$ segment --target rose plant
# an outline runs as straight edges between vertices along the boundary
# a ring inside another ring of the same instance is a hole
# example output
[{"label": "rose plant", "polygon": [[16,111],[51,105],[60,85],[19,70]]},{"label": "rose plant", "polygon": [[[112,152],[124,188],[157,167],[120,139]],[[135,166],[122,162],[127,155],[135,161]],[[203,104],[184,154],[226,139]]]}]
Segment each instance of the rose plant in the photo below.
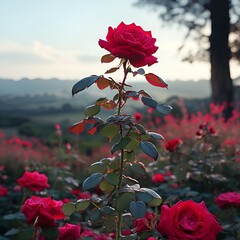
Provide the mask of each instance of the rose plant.
[{"label": "rose plant", "polygon": [[[63,205],[63,212],[67,215],[71,216],[75,211],[84,211],[91,209],[91,218],[92,224],[104,225],[105,231],[116,232],[116,239],[121,239],[122,230],[127,230],[130,226],[125,219],[130,217],[130,219],[134,220],[142,218],[146,215],[148,207],[156,207],[160,205],[162,201],[161,197],[151,189],[141,187],[138,180],[131,177],[128,171],[145,173],[145,165],[134,157],[139,148],[148,156],[155,160],[158,160],[157,140],[161,140],[165,139],[159,134],[154,132],[149,132],[140,124],[134,121],[132,116],[123,113],[123,106],[132,98],[141,98],[142,103],[164,115],[168,114],[172,109],[169,105],[157,103],[148,93],[143,90],[137,91],[132,90],[130,85],[125,82],[130,73],[133,77],[140,75],[144,76],[147,81],[154,86],[162,88],[167,88],[167,84],[159,77],[152,73],[146,73],[143,68],[133,70],[133,67],[138,67],[149,66],[157,62],[157,58],[152,55],[159,49],[155,45],[156,39],[152,35],[150,31],[145,31],[140,27],[133,23],[129,25],[122,22],[115,28],[109,27],[106,40],[99,39],[99,45],[111,53],[103,56],[100,60],[104,63],[112,62],[116,58],[120,58],[120,63],[115,67],[108,69],[105,74],[110,74],[122,68],[123,72],[123,78],[121,82],[117,82],[110,77],[92,75],[81,80],[74,85],[72,89],[72,94],[74,95],[95,83],[100,90],[107,88],[117,92],[113,99],[101,98],[96,101],[94,105],[88,106],[84,111],[86,118],[69,128],[69,132],[76,134],[87,133],[91,135],[98,133],[108,138],[113,144],[111,151],[113,157],[109,158],[104,158],[99,161],[92,164],[89,169],[90,175],[83,183],[82,190],[89,190],[98,187],[105,195],[97,198],[81,199],[74,203],[69,202]],[[115,110],[115,114],[108,117],[106,122],[95,116],[100,112],[101,108]],[[127,238],[134,239],[138,238],[138,231],[134,231]],[[152,227],[148,230],[155,231]],[[150,235],[154,233],[149,232]]]},{"label": "rose plant", "polygon": [[[168,86],[161,78],[152,73],[145,73],[143,67],[133,71],[133,67],[149,66],[157,62],[157,58],[152,55],[159,49],[155,45],[156,40],[149,31],[145,31],[134,23],[127,25],[122,22],[115,28],[109,27],[106,40],[99,39],[99,45],[111,53],[100,58],[103,63],[109,63],[120,57],[120,63],[105,72],[107,75],[123,68],[123,78],[121,82],[116,82],[113,78],[102,75],[92,75],[81,80],[74,85],[72,89],[73,96],[95,83],[101,91],[107,87],[116,92],[114,99],[101,98],[96,100],[95,104],[87,107],[84,111],[86,118],[69,128],[69,132],[76,134],[86,133],[92,135],[99,133],[108,138],[113,144],[111,150],[112,157],[106,157],[90,165],[89,171],[91,175],[84,180],[82,187],[84,191],[98,188],[102,192],[97,197],[93,195],[88,199],[79,199],[76,203],[70,202],[63,204],[64,215],[70,216],[75,212],[83,212],[91,210],[90,221],[93,226],[102,226],[104,232],[114,232],[115,239],[146,239],[150,237],[157,238],[166,236],[170,239],[216,239],[216,235],[223,229],[207,209],[204,202],[198,203],[191,201],[177,203],[170,209],[163,204],[159,220],[157,208],[163,203],[160,195],[152,189],[141,186],[139,181],[130,173],[146,174],[146,165],[135,156],[139,149],[149,157],[156,161],[158,157],[157,140],[164,140],[163,136],[155,132],[149,132],[139,123],[140,117],[133,117],[123,113],[123,108],[130,99],[141,99],[143,104],[163,115],[169,114],[172,108],[168,105],[157,103],[145,90],[135,91],[127,83],[127,78],[131,73],[134,78],[137,74],[144,76],[147,81],[154,86],[164,88]],[[167,151],[174,152],[182,143],[182,139],[176,138],[166,143]],[[108,117],[105,121],[96,116],[102,109],[115,110],[115,114]],[[128,236],[122,233],[128,231]],[[212,233],[208,234],[211,228]]]}]

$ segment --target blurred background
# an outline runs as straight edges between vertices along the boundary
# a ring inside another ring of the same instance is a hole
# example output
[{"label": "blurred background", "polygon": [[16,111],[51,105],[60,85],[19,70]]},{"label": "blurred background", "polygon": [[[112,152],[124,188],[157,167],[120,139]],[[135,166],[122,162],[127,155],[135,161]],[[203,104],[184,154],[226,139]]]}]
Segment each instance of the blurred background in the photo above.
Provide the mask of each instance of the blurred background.
[{"label": "blurred background", "polygon": [[[112,93],[101,91],[94,86],[72,99],[71,92],[72,85],[82,78],[94,74],[102,74],[109,68],[109,64],[101,64],[100,59],[107,52],[98,46],[98,40],[105,38],[109,26],[116,27],[122,20],[127,24],[134,23],[141,26],[145,30],[151,30],[159,48],[156,54],[159,62],[145,70],[156,74],[165,80],[169,86],[167,90],[154,88],[140,77],[128,80],[136,90],[143,89],[150,92],[159,101],[166,101],[173,105],[177,104],[179,98],[183,99],[188,111],[193,112],[202,108],[206,109],[211,101],[217,104],[227,103],[224,113],[226,120],[239,99],[240,71],[239,61],[240,37],[240,4],[238,0],[226,1],[208,0],[198,2],[181,0],[177,1],[140,0],[106,1],[51,0],[47,1],[31,0],[20,1],[16,0],[8,1],[2,0],[0,4],[0,107],[0,128],[5,134],[10,135],[18,134],[26,136],[36,135],[42,139],[47,133],[47,129],[52,129],[56,123],[60,123],[64,130],[69,126],[82,119],[82,112],[87,105],[95,102],[97,96],[101,97]],[[127,112],[138,111],[141,106],[135,103],[128,105]],[[116,75],[116,80],[120,80],[120,75]],[[114,61],[113,66],[118,64]]]}]

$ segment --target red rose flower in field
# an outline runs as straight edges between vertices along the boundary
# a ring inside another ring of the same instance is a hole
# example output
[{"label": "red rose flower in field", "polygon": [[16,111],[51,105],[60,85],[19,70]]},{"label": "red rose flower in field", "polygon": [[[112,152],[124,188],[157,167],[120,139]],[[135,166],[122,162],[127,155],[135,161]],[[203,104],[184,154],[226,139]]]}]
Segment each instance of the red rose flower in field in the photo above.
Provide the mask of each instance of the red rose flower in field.
[{"label": "red rose flower in field", "polygon": [[142,114],[138,112],[137,111],[134,115],[134,118],[136,122],[139,122],[142,118]]},{"label": "red rose flower in field", "polygon": [[3,197],[7,195],[8,191],[8,189],[7,188],[0,185],[0,197]]},{"label": "red rose flower in field", "polygon": [[162,174],[158,173],[156,175],[155,173],[152,177],[152,182],[156,184],[158,184],[164,182],[164,176]]},{"label": "red rose flower in field", "polygon": [[151,31],[144,31],[140,26],[136,26],[134,23],[127,25],[122,22],[116,28],[108,27],[108,33],[106,37],[106,41],[101,39],[98,42],[100,46],[110,52],[113,56],[129,60],[131,64],[135,67],[141,67],[147,65],[149,66],[157,62],[157,58],[152,55],[157,51],[158,47],[154,45],[156,41],[156,39],[152,37]]},{"label": "red rose flower in field", "polygon": [[45,227],[56,226],[55,220],[62,219],[66,216],[62,213],[62,207],[63,203],[64,202],[60,201],[53,200],[49,197],[42,198],[37,196],[32,196],[31,198],[26,200],[22,207],[22,211],[26,217],[29,224],[34,224],[36,220],[37,221],[36,225],[41,227]]},{"label": "red rose flower in field", "polygon": [[133,224],[136,229],[136,233],[137,231],[138,233],[150,230],[153,226],[155,217],[155,214],[153,213],[147,212],[144,218],[142,218],[134,220]]},{"label": "red rose flower in field", "polygon": [[167,205],[163,205],[161,209],[161,213],[160,220],[159,224],[156,229],[164,236],[168,237],[169,240],[179,240],[188,239],[197,240],[195,239],[202,240],[212,240],[216,239],[216,235],[223,229],[216,220],[214,215],[209,212],[204,202],[196,203],[192,200],[184,201],[180,201],[174,205],[170,209]]},{"label": "red rose flower in field", "polygon": [[63,227],[59,227],[59,231],[60,233],[58,239],[59,240],[76,240],[80,239],[80,235],[81,227],[79,225],[69,224],[65,224],[65,226]]},{"label": "red rose flower in field", "polygon": [[182,140],[178,138],[170,140],[165,144],[166,151],[167,150],[171,152],[174,152],[177,148],[178,146],[182,144]]},{"label": "red rose flower in field", "polygon": [[17,182],[22,188],[26,188],[25,187],[33,191],[41,191],[47,188],[51,186],[48,184],[48,177],[44,174],[40,174],[39,172],[35,171],[36,172],[31,172],[25,171],[22,177],[17,180]]},{"label": "red rose flower in field", "polygon": [[216,197],[215,200],[216,204],[221,208],[226,208],[224,207],[231,206],[240,207],[240,193],[236,192],[225,192],[227,193],[223,193]]}]

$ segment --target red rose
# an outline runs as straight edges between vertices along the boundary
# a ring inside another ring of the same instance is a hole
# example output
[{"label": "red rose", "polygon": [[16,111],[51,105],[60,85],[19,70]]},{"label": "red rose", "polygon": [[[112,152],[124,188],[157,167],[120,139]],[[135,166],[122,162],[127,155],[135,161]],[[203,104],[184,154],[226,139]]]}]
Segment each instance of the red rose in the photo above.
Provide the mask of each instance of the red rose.
[{"label": "red rose", "polygon": [[216,239],[216,235],[223,229],[216,220],[214,215],[209,212],[204,202],[196,203],[192,200],[184,201],[180,201],[174,205],[170,209],[167,205],[163,205],[161,209],[161,213],[160,220],[159,224],[156,229],[164,236],[167,236],[169,240],[182,240],[189,239],[196,240],[194,239],[203,240],[212,240]]},{"label": "red rose", "polygon": [[136,229],[136,233],[137,231],[138,233],[150,230],[153,226],[155,217],[154,213],[147,212],[144,218],[142,218],[134,220],[133,224]]},{"label": "red rose", "polygon": [[51,186],[48,184],[48,177],[44,174],[40,174],[40,173],[36,171],[35,172],[31,172],[25,171],[27,172],[24,172],[23,176],[17,180],[17,183],[23,188],[25,187],[33,191],[41,191],[47,188]]},{"label": "red rose", "polygon": [[60,201],[53,200],[49,197],[42,198],[37,196],[33,196],[29,199],[27,199],[22,207],[22,211],[26,217],[29,224],[34,224],[36,220],[37,221],[36,225],[42,227],[56,226],[55,220],[62,219],[66,216],[62,213],[62,207],[63,203],[64,202]]},{"label": "red rose", "polygon": [[240,193],[236,192],[225,192],[227,193],[223,193],[216,197],[215,200],[216,204],[221,208],[226,208],[224,207],[231,206],[240,207]]},{"label": "red rose", "polygon": [[158,184],[164,182],[164,176],[162,175],[163,174],[157,173],[153,175],[152,178],[152,182],[156,184]]},{"label": "red rose", "polygon": [[63,227],[59,227],[59,231],[60,233],[58,237],[58,240],[76,240],[80,239],[80,235],[81,227],[78,225],[69,224],[65,224],[65,226]]},{"label": "red rose", "polygon": [[165,144],[166,151],[167,150],[171,152],[174,152],[177,148],[178,146],[182,144],[182,140],[178,138],[170,140]]},{"label": "red rose", "polygon": [[139,122],[142,118],[142,114],[138,112],[137,111],[134,115],[134,118],[136,122]]},{"label": "red rose", "polygon": [[8,189],[0,185],[0,197],[3,197],[7,195],[8,191]]},{"label": "red rose", "polygon": [[144,31],[140,26],[136,26],[134,23],[127,25],[122,22],[116,28],[108,27],[108,33],[106,37],[106,41],[101,39],[98,42],[100,46],[110,52],[113,56],[129,60],[131,64],[135,67],[141,67],[147,65],[149,66],[157,62],[157,58],[151,55],[157,51],[158,47],[154,45],[156,41],[156,39],[152,37],[151,31]]}]

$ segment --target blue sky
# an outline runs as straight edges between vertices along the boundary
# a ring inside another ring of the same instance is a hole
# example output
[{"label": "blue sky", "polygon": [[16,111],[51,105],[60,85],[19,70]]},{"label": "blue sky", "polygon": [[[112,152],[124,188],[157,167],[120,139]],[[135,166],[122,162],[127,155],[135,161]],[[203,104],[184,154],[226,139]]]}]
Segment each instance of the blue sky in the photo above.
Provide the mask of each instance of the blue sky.
[{"label": "blue sky", "polygon": [[[74,0],[0,0],[0,78],[8,78],[19,79],[23,77],[34,78],[40,77],[43,78],[78,79],[91,74],[101,74],[113,65],[105,65],[100,63],[100,57],[108,52],[98,46],[98,38],[104,39],[107,33],[108,26],[116,27],[122,20],[128,24],[134,22],[138,25],[142,26],[144,30],[151,30],[154,37],[156,37],[159,48],[157,55],[159,62],[146,71],[155,73],[167,80],[190,80],[209,79],[210,68],[208,63],[198,63],[190,64],[181,62],[182,55],[177,54],[177,49],[182,43],[186,29],[177,26],[163,25],[159,18],[157,12],[151,11],[147,8],[140,8],[133,6],[136,0],[124,0],[120,1],[104,0],[90,0],[86,1]],[[188,45],[194,49],[196,45],[193,41],[189,41]],[[232,72],[235,72],[235,66]]]}]

